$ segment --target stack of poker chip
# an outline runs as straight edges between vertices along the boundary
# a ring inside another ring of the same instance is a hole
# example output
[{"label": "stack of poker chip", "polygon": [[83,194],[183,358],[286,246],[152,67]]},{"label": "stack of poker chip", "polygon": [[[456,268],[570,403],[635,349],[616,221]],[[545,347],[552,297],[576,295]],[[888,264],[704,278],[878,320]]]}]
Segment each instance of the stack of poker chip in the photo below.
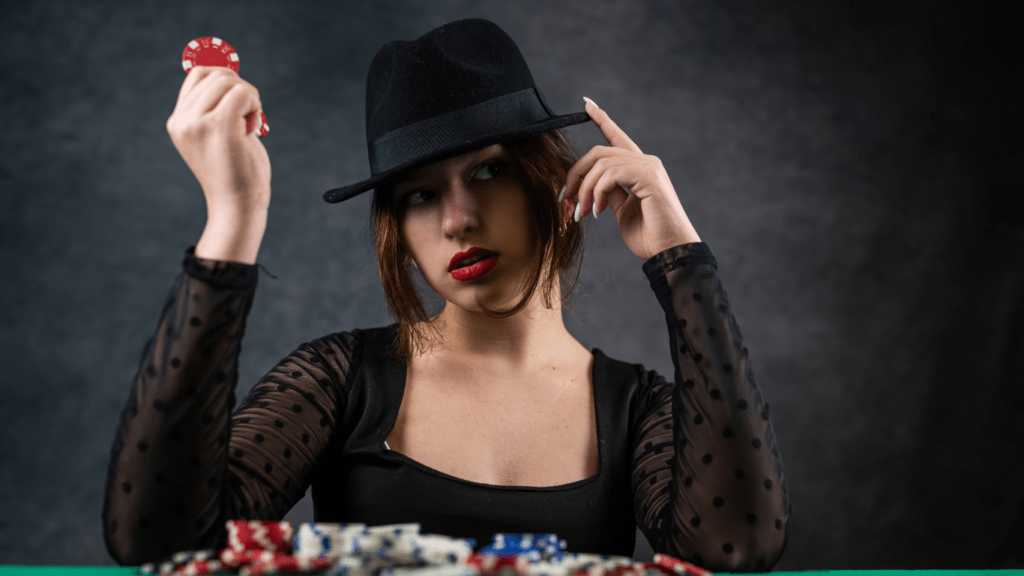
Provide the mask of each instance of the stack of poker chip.
[{"label": "stack of poker chip", "polygon": [[495,534],[492,544],[473,554],[474,540],[420,533],[420,524],[400,524],[370,527],[360,524],[304,523],[295,531],[289,522],[248,521],[227,521],[227,547],[219,552],[213,549],[180,552],[163,561],[141,566],[142,574],[158,573],[163,576],[199,576],[225,573],[235,576],[260,576],[270,574],[320,574],[330,576],[713,576],[710,572],[673,557],[657,554],[652,563],[636,563],[630,557],[567,553],[566,542],[553,534]]},{"label": "stack of poker chip", "polygon": [[527,576],[714,576],[712,573],[690,563],[665,555],[655,555],[655,562],[634,562],[630,557],[589,554],[564,554],[561,560],[532,565]]},{"label": "stack of poker chip", "polygon": [[370,527],[360,524],[320,524],[302,524],[295,538],[295,556],[304,559],[331,559],[335,562],[325,574],[343,574],[347,576],[403,576],[414,573],[418,576],[475,576],[480,573],[464,562],[472,555],[473,540],[452,538],[440,535],[420,534],[420,524],[401,524]]},{"label": "stack of poker chip", "polygon": [[513,534],[501,533],[494,535],[492,544],[483,548],[467,560],[477,565],[482,575],[557,576],[714,576],[711,572],[687,562],[662,554],[656,554],[652,563],[634,562],[632,558],[624,556],[566,553],[567,543],[553,534]]}]

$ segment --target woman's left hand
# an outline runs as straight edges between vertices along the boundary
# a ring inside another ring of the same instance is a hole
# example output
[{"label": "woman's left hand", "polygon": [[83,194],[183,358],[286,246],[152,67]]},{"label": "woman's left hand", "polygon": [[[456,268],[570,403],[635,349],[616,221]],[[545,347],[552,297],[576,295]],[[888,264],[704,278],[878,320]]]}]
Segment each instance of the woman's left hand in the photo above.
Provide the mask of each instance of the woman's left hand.
[{"label": "woman's left hand", "polygon": [[619,231],[628,248],[641,259],[646,260],[664,250],[677,245],[701,241],[685,212],[665,170],[659,158],[643,154],[639,147],[595,104],[588,102],[585,109],[611,146],[596,146],[578,160],[568,173],[564,197],[570,204],[578,197],[577,207],[580,221],[594,210],[599,213],[606,207],[610,207],[618,222]]}]

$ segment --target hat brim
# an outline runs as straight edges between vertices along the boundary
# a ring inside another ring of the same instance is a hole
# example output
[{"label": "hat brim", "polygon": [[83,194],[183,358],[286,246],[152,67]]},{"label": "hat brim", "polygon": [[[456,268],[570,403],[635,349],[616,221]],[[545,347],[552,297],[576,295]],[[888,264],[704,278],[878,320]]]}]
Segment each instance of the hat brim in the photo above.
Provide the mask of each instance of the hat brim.
[{"label": "hat brim", "polygon": [[533,136],[557,129],[586,122],[592,120],[586,111],[547,118],[536,123],[510,130],[491,134],[412,159],[398,166],[375,175],[369,179],[350,185],[329,190],[322,195],[327,203],[338,203],[349,199],[375,188],[408,171],[417,169],[426,165],[498,143],[516,140]]}]

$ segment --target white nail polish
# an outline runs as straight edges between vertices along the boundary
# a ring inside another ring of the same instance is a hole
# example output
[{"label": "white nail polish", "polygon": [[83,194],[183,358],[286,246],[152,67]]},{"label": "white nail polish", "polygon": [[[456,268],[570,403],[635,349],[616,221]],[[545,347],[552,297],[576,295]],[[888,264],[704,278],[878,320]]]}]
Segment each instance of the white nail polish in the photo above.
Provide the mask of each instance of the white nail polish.
[{"label": "white nail polish", "polygon": [[566,188],[566,186],[563,186],[558,196],[557,202],[560,204],[563,201]]},{"label": "white nail polish", "polygon": [[583,98],[585,101],[590,103],[599,108],[599,106],[594,101],[589,98],[585,96]]},{"label": "white nail polish", "polygon": [[578,223],[580,220],[580,213],[581,203],[577,202],[574,214],[574,221]]},{"label": "white nail polish", "polygon": [[592,214],[595,220],[598,218],[597,209],[597,202],[595,197],[592,210]]}]

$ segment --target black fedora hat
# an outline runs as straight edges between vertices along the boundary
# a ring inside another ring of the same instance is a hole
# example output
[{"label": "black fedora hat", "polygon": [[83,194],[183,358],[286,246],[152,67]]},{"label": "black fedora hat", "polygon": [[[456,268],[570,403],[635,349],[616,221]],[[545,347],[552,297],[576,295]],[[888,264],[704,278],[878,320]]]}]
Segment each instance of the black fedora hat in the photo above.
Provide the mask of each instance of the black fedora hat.
[{"label": "black fedora hat", "polygon": [[498,25],[483,19],[463,19],[443,25],[412,41],[390,41],[374,57],[368,73],[366,93],[366,130],[371,179],[327,191],[323,196],[328,204],[344,201],[376,187],[405,172],[486,146],[528,137],[591,120],[586,112],[555,116],[536,85],[523,56],[511,38]]}]

